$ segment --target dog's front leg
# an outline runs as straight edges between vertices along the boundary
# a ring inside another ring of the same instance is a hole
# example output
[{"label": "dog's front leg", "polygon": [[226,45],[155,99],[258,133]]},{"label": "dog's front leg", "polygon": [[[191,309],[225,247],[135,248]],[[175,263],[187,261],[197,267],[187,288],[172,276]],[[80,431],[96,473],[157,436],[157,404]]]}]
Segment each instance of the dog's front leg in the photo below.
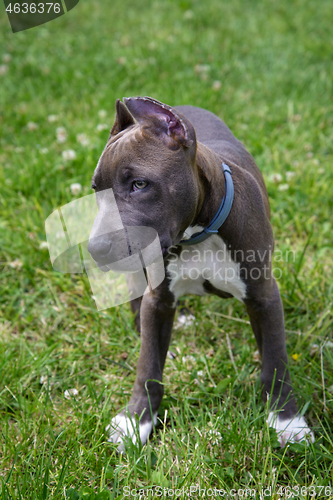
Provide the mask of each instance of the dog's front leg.
[{"label": "dog's front leg", "polygon": [[293,442],[305,439],[307,434],[313,442],[313,435],[308,427],[304,418],[297,415],[298,411],[292,392],[292,388],[288,368],[288,360],[285,341],[284,317],[282,303],[276,282],[272,277],[272,280],[261,285],[265,288],[261,292],[260,297],[256,296],[245,301],[262,360],[261,380],[263,385],[263,399],[270,397],[270,411],[267,424],[276,429],[281,446],[285,445],[287,441]]},{"label": "dog's front leg", "polygon": [[[145,295],[142,301],[140,314],[141,320],[141,346],[137,369],[137,374],[132,396],[126,410],[114,417],[109,427],[110,435],[109,440],[115,443],[119,443],[119,450],[124,451],[124,436],[131,438],[134,444],[139,433],[141,443],[145,443],[157,419],[157,412],[163,396],[162,374],[170,340],[175,311],[173,295],[164,289],[163,285]],[[136,424],[135,415],[140,418],[138,429]]]}]

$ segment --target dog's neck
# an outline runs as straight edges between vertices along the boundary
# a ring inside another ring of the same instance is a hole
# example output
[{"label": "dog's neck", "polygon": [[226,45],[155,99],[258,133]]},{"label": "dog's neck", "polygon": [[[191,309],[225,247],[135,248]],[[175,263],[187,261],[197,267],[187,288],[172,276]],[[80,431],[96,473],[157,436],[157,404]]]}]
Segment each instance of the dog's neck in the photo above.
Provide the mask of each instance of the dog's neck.
[{"label": "dog's neck", "polygon": [[198,171],[201,195],[195,217],[193,218],[192,226],[199,225],[204,227],[208,225],[213,218],[220,206],[222,199],[225,194],[225,180],[222,167],[222,162],[216,153],[202,143],[198,142],[197,146],[196,163]]}]

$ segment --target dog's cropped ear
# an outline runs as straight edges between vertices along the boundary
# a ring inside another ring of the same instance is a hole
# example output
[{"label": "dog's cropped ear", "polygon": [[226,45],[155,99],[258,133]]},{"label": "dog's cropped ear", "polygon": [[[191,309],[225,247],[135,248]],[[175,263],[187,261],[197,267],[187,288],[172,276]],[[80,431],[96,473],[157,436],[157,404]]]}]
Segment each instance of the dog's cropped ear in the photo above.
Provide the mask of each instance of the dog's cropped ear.
[{"label": "dog's cropped ear", "polygon": [[117,98],[116,105],[116,112],[115,121],[110,133],[110,137],[116,135],[123,130],[132,125],[135,123],[133,117],[130,113],[125,105],[118,99]]},{"label": "dog's cropped ear", "polygon": [[163,139],[167,146],[173,149],[181,145],[189,148],[193,143],[191,135],[195,136],[194,129],[189,130],[189,126],[185,123],[184,119],[171,107],[149,97],[137,97],[135,98],[124,98],[124,101],[127,107],[136,120],[140,123],[146,123],[149,128],[153,128],[156,133]]}]

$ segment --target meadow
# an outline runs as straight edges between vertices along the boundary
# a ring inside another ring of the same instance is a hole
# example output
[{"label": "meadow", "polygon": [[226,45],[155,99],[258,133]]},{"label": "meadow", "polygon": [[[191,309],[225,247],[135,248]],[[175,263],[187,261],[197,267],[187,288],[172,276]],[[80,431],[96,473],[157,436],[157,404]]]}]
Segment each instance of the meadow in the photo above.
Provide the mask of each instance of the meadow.
[{"label": "meadow", "polygon": [[[64,16],[39,27],[13,34],[2,3],[0,23],[0,260],[0,498],[4,500],[163,498],[333,498],[333,243],[333,113],[332,0],[266,0],[180,0],[132,1],[83,0]],[[304,442],[280,448],[275,432],[265,424],[268,410],[259,397],[260,361],[245,309],[239,301],[187,296],[180,301],[196,317],[194,324],[174,329],[164,377],[165,393],[156,428],[146,446],[129,446],[123,455],[108,441],[105,427],[129,400],[141,341],[128,305],[97,312],[86,274],[62,274],[53,270],[46,243],[44,221],[52,211],[80,196],[91,194],[91,178],[113,122],[115,99],[146,94],[170,105],[190,104],[206,108],[220,116],[255,158],[268,186],[277,254],[274,265],[284,305],[291,375],[298,404],[315,434],[315,444]]]}]

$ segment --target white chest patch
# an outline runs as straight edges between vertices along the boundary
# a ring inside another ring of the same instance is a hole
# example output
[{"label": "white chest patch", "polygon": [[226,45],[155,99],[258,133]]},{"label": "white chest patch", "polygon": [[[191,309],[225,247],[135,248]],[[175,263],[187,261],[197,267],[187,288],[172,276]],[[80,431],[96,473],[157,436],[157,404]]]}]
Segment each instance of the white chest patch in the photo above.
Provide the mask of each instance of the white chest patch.
[{"label": "white chest patch", "polygon": [[[223,292],[229,293],[242,302],[246,297],[246,286],[240,277],[240,264],[233,261],[225,243],[218,235],[212,235],[201,243],[191,246],[184,246],[179,256],[170,251],[171,257],[167,267],[167,272],[171,280],[170,289],[175,296],[175,301],[181,296],[186,294],[203,295],[207,294],[203,284],[207,281],[217,289]],[[197,226],[191,230],[194,234],[203,229]]]}]

